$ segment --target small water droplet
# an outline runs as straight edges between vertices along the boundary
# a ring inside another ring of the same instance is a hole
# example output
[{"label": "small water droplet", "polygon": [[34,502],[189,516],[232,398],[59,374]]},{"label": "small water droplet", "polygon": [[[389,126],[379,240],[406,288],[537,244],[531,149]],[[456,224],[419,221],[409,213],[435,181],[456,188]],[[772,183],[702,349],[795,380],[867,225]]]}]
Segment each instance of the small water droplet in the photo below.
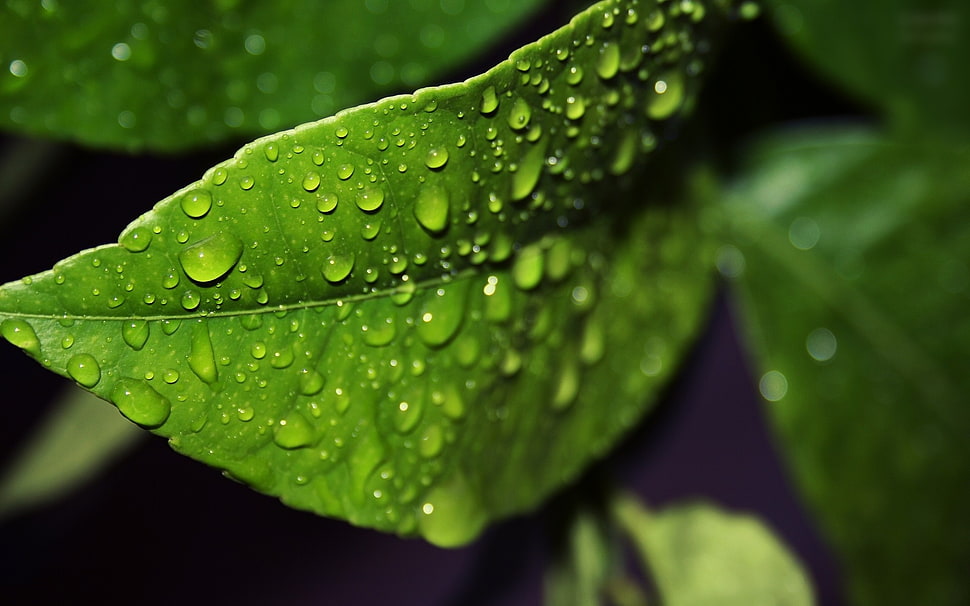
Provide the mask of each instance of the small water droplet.
[{"label": "small water droplet", "polygon": [[202,218],[210,211],[212,204],[212,198],[210,193],[205,190],[194,190],[183,195],[180,202],[180,205],[184,213],[191,218]]},{"label": "small water droplet", "polygon": [[337,175],[339,179],[343,180],[347,180],[351,178],[355,171],[355,166],[351,164],[346,163],[340,165],[337,169]]},{"label": "small water droplet", "polygon": [[144,381],[128,378],[122,378],[117,381],[112,389],[110,398],[122,414],[132,421],[142,426],[152,428],[160,426],[168,419],[171,411],[171,405],[168,399],[160,394]]},{"label": "small water droplet", "polygon": [[241,178],[239,182],[240,188],[244,190],[249,190],[253,188],[255,183],[255,179],[251,176],[247,175]]},{"label": "small water droplet", "polygon": [[202,283],[212,282],[225,276],[238,262],[243,252],[243,243],[231,233],[225,231],[221,231],[189,246],[179,253],[179,260],[186,275],[195,282]]},{"label": "small water droplet", "polygon": [[493,113],[498,109],[499,101],[494,86],[489,86],[482,92],[481,107],[480,112],[485,115],[489,115]]},{"label": "small water droplet", "polygon": [[66,370],[71,378],[81,385],[88,388],[94,387],[101,380],[101,369],[96,359],[91,354],[78,354],[71,357],[68,362]]}]

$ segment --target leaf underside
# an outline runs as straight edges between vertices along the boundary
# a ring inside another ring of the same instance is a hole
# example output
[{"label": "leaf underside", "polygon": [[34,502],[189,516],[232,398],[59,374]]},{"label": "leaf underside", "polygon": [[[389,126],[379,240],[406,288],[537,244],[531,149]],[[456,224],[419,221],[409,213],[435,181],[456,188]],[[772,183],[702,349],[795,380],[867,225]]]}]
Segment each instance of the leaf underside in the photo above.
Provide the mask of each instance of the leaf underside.
[{"label": "leaf underside", "polygon": [[49,367],[115,404],[128,418],[169,439],[174,448],[295,507],[444,545],[458,545],[474,538],[489,520],[528,509],[576,474],[642,416],[697,328],[710,286],[706,247],[689,208],[672,209],[642,174],[643,162],[677,116],[691,107],[710,30],[725,16],[719,5],[610,0],[598,3],[565,26],[477,78],[345,111],[329,119],[258,140],[133,222],[114,244],[83,252],[40,274],[0,288],[2,335]]}]

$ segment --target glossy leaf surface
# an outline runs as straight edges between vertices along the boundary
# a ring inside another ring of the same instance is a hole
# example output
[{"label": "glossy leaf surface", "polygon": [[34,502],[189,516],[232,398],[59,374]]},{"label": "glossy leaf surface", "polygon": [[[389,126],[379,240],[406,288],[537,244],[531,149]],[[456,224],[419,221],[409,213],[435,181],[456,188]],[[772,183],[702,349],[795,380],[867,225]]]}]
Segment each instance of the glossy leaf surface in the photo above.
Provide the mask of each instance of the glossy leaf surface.
[{"label": "glossy leaf surface", "polygon": [[746,606],[752,604],[770,604],[780,606],[807,606],[814,603],[811,587],[805,573],[797,560],[757,517],[725,512],[711,505],[698,503],[669,507],[654,514],[628,498],[617,501],[616,515],[624,530],[632,539],[639,555],[657,587],[662,603],[669,606]]},{"label": "glossy leaf surface", "polygon": [[339,109],[385,94],[411,90],[483,49],[534,10],[540,0],[443,3],[426,1],[352,0],[285,0],[277,2],[195,1],[151,2],[128,0],[97,7],[75,2],[39,2],[14,0],[0,10],[0,126],[15,131],[71,139],[98,146],[171,150],[232,138],[248,138],[330,115]]},{"label": "glossy leaf surface", "polygon": [[970,187],[967,151],[899,143],[859,130],[795,133],[763,142],[750,161],[750,175],[734,190],[729,207],[735,239],[718,254],[722,270],[735,280],[741,308],[761,369],[758,381],[800,486],[843,559],[854,604],[964,604],[969,600],[965,572],[970,566],[970,490],[966,436],[970,431],[966,366],[970,329],[966,311],[970,292],[970,230],[965,219]]},{"label": "glossy leaf surface", "polygon": [[652,189],[639,169],[671,120],[690,107],[703,65],[708,30],[725,16],[709,5],[610,0],[595,5],[562,29],[521,51],[479,78],[353,109],[326,120],[259,140],[132,223],[115,244],[92,249],[0,291],[3,336],[51,368],[115,403],[128,418],[170,439],[172,446],[294,506],[450,546],[471,540],[489,519],[529,509],[605,450],[641,416],[696,329],[709,289],[704,243],[688,209],[667,209],[659,183],[642,199],[629,193]]}]

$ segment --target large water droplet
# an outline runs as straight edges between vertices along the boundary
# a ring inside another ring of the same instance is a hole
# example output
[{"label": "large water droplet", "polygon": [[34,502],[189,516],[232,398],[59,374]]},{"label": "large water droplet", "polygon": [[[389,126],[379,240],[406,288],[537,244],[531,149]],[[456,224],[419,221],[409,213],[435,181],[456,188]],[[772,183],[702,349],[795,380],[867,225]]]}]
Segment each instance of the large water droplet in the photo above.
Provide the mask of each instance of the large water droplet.
[{"label": "large water droplet", "polygon": [[142,252],[148,248],[153,237],[152,230],[145,226],[139,226],[125,231],[119,238],[119,244],[124,248],[130,252]]},{"label": "large water droplet", "polygon": [[449,158],[449,154],[446,148],[433,148],[428,151],[425,159],[425,163],[427,167],[433,170],[441,169],[447,162]]},{"label": "large water droplet", "polygon": [[441,347],[454,337],[462,323],[465,313],[464,293],[455,287],[447,289],[440,289],[427,297],[419,315],[417,325],[417,332],[420,339],[427,345],[431,347]]},{"label": "large water droplet", "polygon": [[566,99],[565,115],[572,120],[579,120],[585,114],[586,108],[586,104],[582,97],[575,96],[571,96]]},{"label": "large water droplet", "polygon": [[469,542],[481,532],[487,520],[486,512],[482,507],[480,498],[473,492],[471,487],[460,473],[456,471],[443,482],[439,482],[429,491],[420,507],[418,526],[421,534],[430,542],[440,547],[456,547]]},{"label": "large water droplet", "polygon": [[538,286],[543,276],[544,268],[544,255],[542,249],[534,245],[523,248],[515,260],[512,267],[512,276],[514,284],[519,288],[525,290],[530,290]]},{"label": "large water droplet", "polygon": [[418,445],[418,450],[422,457],[427,458],[434,458],[440,454],[444,445],[444,433],[440,425],[434,424],[427,428],[420,437]]},{"label": "large water droplet", "polygon": [[422,188],[415,203],[413,210],[416,219],[422,228],[435,235],[442,233],[448,227],[450,215],[450,196],[445,188],[439,185],[429,185]]},{"label": "large water droplet", "polygon": [[179,260],[186,275],[195,282],[203,283],[215,281],[229,272],[239,260],[243,251],[243,243],[230,232],[221,231],[187,247],[179,255]]},{"label": "large water droplet", "polygon": [[122,330],[122,334],[124,342],[135,350],[141,350],[147,342],[150,332],[148,322],[143,320],[130,320],[123,323]]},{"label": "large water droplet", "polygon": [[494,113],[497,110],[499,102],[494,86],[489,86],[482,92],[481,106],[480,110],[482,114],[487,115]]},{"label": "large water droplet", "polygon": [[203,381],[210,384],[215,383],[218,377],[214,353],[207,324],[199,321],[193,328],[191,338],[190,351],[188,355],[188,363],[193,372]]},{"label": "large water droplet", "polygon": [[70,377],[82,386],[90,388],[95,386],[101,380],[101,369],[96,359],[91,354],[78,354],[71,357],[68,362],[66,369]]},{"label": "large water droplet", "polygon": [[378,187],[368,187],[357,193],[356,201],[357,205],[362,211],[371,212],[377,211],[382,206],[384,199],[384,193],[382,189]]},{"label": "large water droplet", "polygon": [[319,173],[312,171],[306,174],[303,179],[302,184],[303,189],[309,192],[313,192],[320,186],[321,180]]},{"label": "large water droplet", "polygon": [[40,356],[40,343],[36,334],[32,327],[26,321],[9,319],[4,321],[0,325],[0,334],[13,345],[18,347],[36,357]]},{"label": "large water droplet", "polygon": [[128,378],[122,378],[116,382],[111,392],[111,400],[118,408],[121,413],[132,421],[142,426],[152,428],[160,426],[168,419],[171,411],[171,405],[168,399],[160,394],[144,381]]},{"label": "large water droplet", "polygon": [[620,64],[620,50],[619,45],[608,41],[600,50],[600,52],[596,67],[597,73],[600,77],[607,80],[612,78],[617,74]]},{"label": "large water droplet", "polygon": [[545,150],[546,146],[544,142],[540,142],[532,147],[521,160],[517,170],[512,176],[512,188],[511,196],[514,201],[525,199],[532,193],[539,181],[545,162]]},{"label": "large water droplet", "polygon": [[515,130],[521,130],[526,128],[530,122],[531,114],[531,108],[527,101],[522,98],[517,98],[512,107],[507,118],[508,123],[511,128]]},{"label": "large water droplet", "polygon": [[317,371],[310,369],[304,369],[300,376],[299,390],[301,394],[309,396],[315,395],[321,392],[325,383],[325,378]]},{"label": "large water droplet", "polygon": [[350,275],[355,263],[355,255],[352,253],[344,255],[338,255],[330,256],[324,264],[322,271],[323,276],[328,282],[336,284],[344,280]]},{"label": "large water droplet", "polygon": [[308,446],[313,443],[315,433],[311,424],[303,415],[293,412],[284,419],[281,419],[274,429],[274,440],[276,444],[285,449],[294,449]]},{"label": "large water droplet", "polygon": [[662,120],[668,118],[678,111],[684,102],[686,90],[683,75],[677,71],[670,71],[661,75],[656,81],[646,107],[646,115],[653,120]]},{"label": "large water droplet", "polygon": [[210,211],[212,204],[211,194],[205,190],[197,190],[186,193],[181,199],[180,204],[183,211],[186,215],[192,218],[200,218],[206,215]]},{"label": "large water droplet", "polygon": [[354,174],[355,170],[354,165],[345,163],[340,165],[337,169],[337,175],[339,179],[344,180],[350,179],[350,177]]},{"label": "large water droplet", "polygon": [[616,149],[615,155],[610,167],[610,173],[616,176],[624,174],[631,168],[637,156],[637,151],[639,136],[637,132],[633,130],[629,130],[622,134],[620,142]]}]

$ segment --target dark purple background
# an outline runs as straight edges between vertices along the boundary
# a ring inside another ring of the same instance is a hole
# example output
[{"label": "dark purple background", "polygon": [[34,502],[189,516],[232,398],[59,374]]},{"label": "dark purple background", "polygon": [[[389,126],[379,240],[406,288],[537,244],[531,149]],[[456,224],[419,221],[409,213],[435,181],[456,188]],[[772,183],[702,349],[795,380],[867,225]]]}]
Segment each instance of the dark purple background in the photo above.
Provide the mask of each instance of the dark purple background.
[{"label": "dark purple background", "polygon": [[[0,601],[6,604],[320,604],[535,605],[541,602],[543,567],[547,557],[546,522],[563,503],[558,498],[536,514],[496,525],[471,547],[450,551],[436,549],[418,540],[402,540],[290,509],[223,478],[216,471],[172,453],[163,440],[152,438],[70,499],[0,525]],[[821,605],[839,606],[840,572],[794,492],[766,426],[763,408],[735,331],[731,308],[723,294],[713,309],[708,327],[657,411],[598,469],[607,468],[654,507],[698,497],[761,516],[806,563]],[[84,248],[114,240],[124,226],[156,201],[199,177],[207,167],[230,156],[235,146],[177,157],[125,156],[9,139],[0,140],[0,167],[15,157],[24,160],[21,191],[0,182],[0,283],[49,268],[58,260]],[[716,71],[709,83],[707,120],[721,146],[713,151],[730,167],[734,145],[772,122],[849,112],[852,108],[804,75],[762,24],[741,29],[723,55],[722,65],[748,65],[752,69]],[[0,348],[0,385],[4,386],[0,428],[0,460],[7,460],[39,419],[64,382],[4,343]]]}]

